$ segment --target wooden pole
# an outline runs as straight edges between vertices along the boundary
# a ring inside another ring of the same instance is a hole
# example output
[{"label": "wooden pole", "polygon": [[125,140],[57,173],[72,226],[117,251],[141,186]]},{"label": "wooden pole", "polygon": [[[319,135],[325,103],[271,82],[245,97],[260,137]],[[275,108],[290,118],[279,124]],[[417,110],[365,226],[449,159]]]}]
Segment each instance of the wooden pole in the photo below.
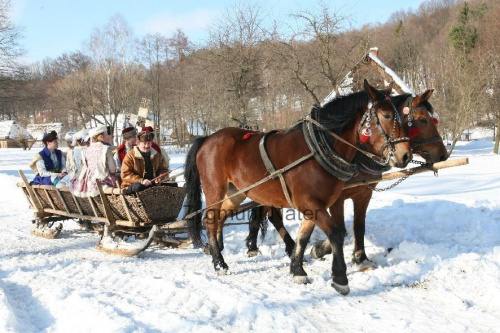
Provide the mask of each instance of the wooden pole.
[{"label": "wooden pole", "polygon": [[346,189],[363,185],[370,184],[397,179],[407,176],[431,171],[436,171],[442,169],[459,166],[470,164],[468,158],[462,158],[460,159],[455,159],[436,163],[432,165],[432,169],[425,166],[421,166],[389,173],[378,176],[374,176],[368,177],[361,179],[353,179],[345,183],[344,188],[342,189]]}]

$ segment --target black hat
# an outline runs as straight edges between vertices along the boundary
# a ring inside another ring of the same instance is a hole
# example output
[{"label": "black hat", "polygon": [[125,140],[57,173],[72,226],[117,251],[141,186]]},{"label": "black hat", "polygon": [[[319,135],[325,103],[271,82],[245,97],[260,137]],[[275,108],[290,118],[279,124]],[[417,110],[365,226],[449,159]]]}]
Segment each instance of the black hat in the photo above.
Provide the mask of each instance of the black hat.
[{"label": "black hat", "polygon": [[53,130],[49,133],[44,134],[43,139],[42,137],[42,141],[46,146],[48,142],[51,142],[58,139],[57,134],[57,132]]}]

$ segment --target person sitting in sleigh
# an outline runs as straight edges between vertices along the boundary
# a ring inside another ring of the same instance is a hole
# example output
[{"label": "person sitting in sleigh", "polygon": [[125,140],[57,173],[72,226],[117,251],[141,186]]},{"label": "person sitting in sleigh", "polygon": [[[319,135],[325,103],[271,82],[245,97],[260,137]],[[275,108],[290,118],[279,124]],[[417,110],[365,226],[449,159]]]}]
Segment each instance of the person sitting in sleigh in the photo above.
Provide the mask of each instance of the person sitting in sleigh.
[{"label": "person sitting in sleigh", "polygon": [[133,194],[141,191],[155,184],[154,179],[168,171],[167,167],[160,151],[152,148],[152,142],[154,134],[147,131],[141,131],[137,136],[137,146],[127,153],[123,161],[121,173],[122,182],[121,187],[124,189],[123,194]]},{"label": "person sitting in sleigh", "polygon": [[36,174],[34,179],[29,183],[32,185],[57,185],[61,179],[62,179],[67,175],[66,168],[66,162],[65,157],[61,150],[58,149],[58,137],[56,131],[52,131],[44,135],[42,141],[45,147],[35,156],[30,165],[30,167]]}]

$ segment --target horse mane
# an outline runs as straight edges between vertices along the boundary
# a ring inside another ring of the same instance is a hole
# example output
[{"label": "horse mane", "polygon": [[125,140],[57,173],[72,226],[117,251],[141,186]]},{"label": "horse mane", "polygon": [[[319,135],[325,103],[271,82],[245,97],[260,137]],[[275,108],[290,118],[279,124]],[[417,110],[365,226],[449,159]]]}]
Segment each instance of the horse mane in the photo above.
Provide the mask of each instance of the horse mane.
[{"label": "horse mane", "polygon": [[[329,130],[339,134],[345,129],[351,127],[354,123],[355,119],[361,115],[369,101],[369,97],[365,91],[363,90],[344,96],[339,96],[321,107],[315,106],[311,112],[313,119],[317,120]],[[319,108],[318,112],[314,112],[316,108]],[[315,119],[320,115],[321,115],[320,119]]]},{"label": "horse mane", "polygon": [[[399,106],[407,100],[407,98],[411,97],[413,95],[408,93],[407,93],[401,95],[391,96],[391,100],[396,109],[399,109]],[[434,114],[434,110],[431,104],[430,104],[427,100],[421,103],[431,114]]]}]

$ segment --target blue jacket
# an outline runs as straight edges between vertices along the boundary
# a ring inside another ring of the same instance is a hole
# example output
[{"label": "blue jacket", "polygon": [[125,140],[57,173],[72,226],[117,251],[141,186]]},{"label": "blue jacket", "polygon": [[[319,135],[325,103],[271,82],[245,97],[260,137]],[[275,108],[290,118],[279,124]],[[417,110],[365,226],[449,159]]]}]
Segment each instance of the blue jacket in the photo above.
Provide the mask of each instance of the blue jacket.
[{"label": "blue jacket", "polygon": [[[53,162],[51,158],[51,153],[46,147],[38,153],[42,158],[44,162],[47,171],[57,173],[59,173],[62,167],[62,154],[61,150],[57,149],[55,151],[59,166],[60,167],[56,169]],[[41,177],[38,173],[30,184],[33,185],[53,185],[52,181],[50,176]]]}]

